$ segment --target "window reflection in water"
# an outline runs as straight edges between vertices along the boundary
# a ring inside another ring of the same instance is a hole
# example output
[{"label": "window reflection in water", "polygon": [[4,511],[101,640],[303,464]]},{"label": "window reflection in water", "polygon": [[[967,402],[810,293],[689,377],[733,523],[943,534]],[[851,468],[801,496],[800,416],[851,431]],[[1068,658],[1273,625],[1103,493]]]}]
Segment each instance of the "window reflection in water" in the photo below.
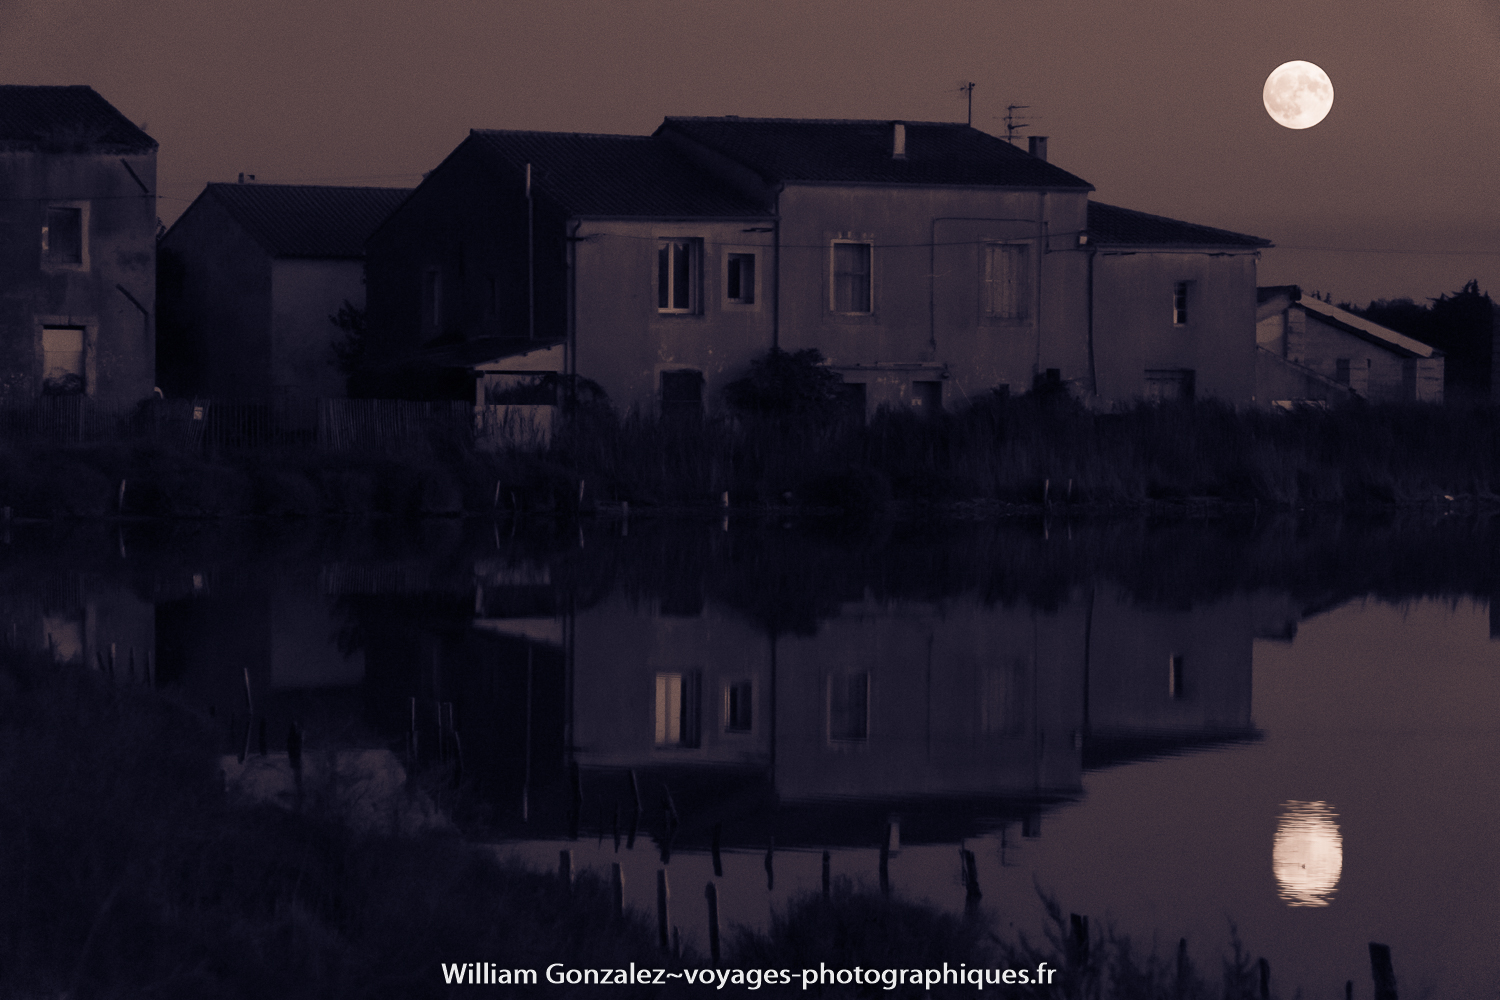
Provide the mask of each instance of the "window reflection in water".
[{"label": "window reflection in water", "polygon": [[1342,862],[1342,841],[1334,810],[1325,802],[1288,801],[1284,805],[1275,836],[1273,851],[1273,870],[1278,884],[1280,897],[1293,907],[1321,907],[1330,905],[1341,874]]}]

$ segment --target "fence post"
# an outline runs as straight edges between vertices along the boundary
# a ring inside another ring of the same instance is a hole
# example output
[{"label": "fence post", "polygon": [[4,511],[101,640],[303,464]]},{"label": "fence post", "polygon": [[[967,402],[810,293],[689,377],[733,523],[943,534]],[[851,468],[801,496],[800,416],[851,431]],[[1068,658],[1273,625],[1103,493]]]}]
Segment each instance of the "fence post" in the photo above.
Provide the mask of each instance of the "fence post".
[{"label": "fence post", "polygon": [[971,908],[977,905],[982,896],[978,882],[976,857],[973,851],[966,849],[961,849],[961,859],[963,863],[966,891],[966,907]]},{"label": "fence post", "polygon": [[1371,942],[1369,948],[1375,1000],[1397,1000],[1397,991],[1390,946]]},{"label": "fence post", "polygon": [[664,868],[658,870],[657,881],[657,915],[659,947],[665,952],[670,950],[669,927],[669,893],[667,873]]},{"label": "fence post", "polygon": [[767,892],[773,891],[774,886],[774,837],[772,837],[765,855],[764,863],[767,879]]},{"label": "fence post", "polygon": [[831,894],[831,860],[829,851],[825,849],[822,854],[822,894],[825,899],[829,898]]},{"label": "fence post", "polygon": [[716,968],[720,965],[720,935],[717,890],[714,882],[708,882],[705,889],[708,911],[708,930],[712,965]]},{"label": "fence post", "polygon": [[624,888],[623,871],[621,865],[617,862],[612,864],[611,877],[611,890],[612,912],[613,918],[617,922],[623,919],[623,908]]},{"label": "fence post", "polygon": [[571,849],[561,849],[559,853],[559,881],[565,893],[571,893],[573,886],[573,853]]}]

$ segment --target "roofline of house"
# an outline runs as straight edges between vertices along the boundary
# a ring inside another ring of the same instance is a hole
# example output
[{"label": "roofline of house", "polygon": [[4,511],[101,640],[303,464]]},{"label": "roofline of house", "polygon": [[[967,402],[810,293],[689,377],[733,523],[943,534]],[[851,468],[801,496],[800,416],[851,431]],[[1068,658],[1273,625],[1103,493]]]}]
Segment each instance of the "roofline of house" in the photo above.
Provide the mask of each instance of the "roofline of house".
[{"label": "roofline of house", "polygon": [[1175,253],[1192,254],[1211,253],[1225,255],[1259,255],[1262,250],[1273,247],[1270,243],[1258,245],[1207,243],[1113,243],[1102,240],[1092,231],[1088,231],[1090,244],[1098,248],[1102,255],[1118,254],[1123,255],[1142,253]]},{"label": "roofline of house", "polygon": [[992,191],[997,190],[1033,192],[1085,192],[1094,190],[1093,185],[1049,185],[950,183],[925,181],[828,181],[791,178],[779,179],[771,178],[770,182],[784,186],[887,188],[897,189],[930,188],[978,190]]},{"label": "roofline of house", "polygon": [[568,222],[649,222],[672,223],[713,222],[737,223],[746,222],[764,223],[777,221],[778,217],[771,212],[761,215],[725,216],[710,215],[670,216],[640,215],[611,215],[573,214],[568,216]]},{"label": "roofline of house", "polygon": [[[1300,308],[1315,315],[1318,319],[1368,342],[1412,357],[1432,359],[1445,357],[1442,351],[1406,335],[1367,320],[1370,325],[1389,332],[1389,338],[1379,333],[1357,326],[1319,308],[1310,307],[1306,298],[1290,304],[1288,308]],[[1416,344],[1429,352],[1425,354],[1406,346],[1406,343]],[[1329,306],[1332,310],[1338,307]]]}]

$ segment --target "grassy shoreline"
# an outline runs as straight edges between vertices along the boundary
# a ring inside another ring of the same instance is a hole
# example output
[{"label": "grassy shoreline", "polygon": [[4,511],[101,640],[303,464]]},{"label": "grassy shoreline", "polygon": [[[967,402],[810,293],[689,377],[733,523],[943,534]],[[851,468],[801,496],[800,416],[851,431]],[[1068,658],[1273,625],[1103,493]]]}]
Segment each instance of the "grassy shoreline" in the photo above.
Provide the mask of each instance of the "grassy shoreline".
[{"label": "grassy shoreline", "polygon": [[0,449],[0,505],[17,518],[423,517],[545,512],[596,516],[701,511],[728,505],[734,510],[842,512],[845,516],[941,511],[971,518],[1067,509],[1084,515],[1128,510],[1171,514],[1316,507],[1415,507],[1488,508],[1500,504],[1500,409],[1366,404],[1288,412],[1238,411],[1212,403],[1143,407],[1109,414],[1091,413],[1064,400],[1023,397],[980,401],[958,413],[925,418],[882,410],[866,426],[762,417],[682,423],[587,409],[567,423],[544,453],[485,452],[446,445],[383,455],[290,450],[201,453],[130,444]]}]

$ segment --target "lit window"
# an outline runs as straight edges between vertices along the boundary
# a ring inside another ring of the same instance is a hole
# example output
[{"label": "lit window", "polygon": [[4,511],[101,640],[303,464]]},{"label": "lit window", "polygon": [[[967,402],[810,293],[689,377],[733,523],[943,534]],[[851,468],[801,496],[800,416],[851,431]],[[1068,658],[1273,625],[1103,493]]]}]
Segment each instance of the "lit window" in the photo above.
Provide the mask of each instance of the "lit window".
[{"label": "lit window", "polygon": [[78,327],[44,327],[42,332],[43,366],[42,392],[46,395],[80,395],[86,392],[85,369],[85,330]]},{"label": "lit window", "polygon": [[657,673],[655,679],[655,744],[659,747],[675,746],[693,748],[700,746],[700,707],[701,673],[696,670],[683,673]]},{"label": "lit window", "polygon": [[868,713],[869,691],[869,673],[860,673],[836,675],[829,678],[829,739],[835,741],[862,741],[868,739],[869,725]]},{"label": "lit window", "polygon": [[1173,299],[1173,325],[1184,325],[1188,323],[1188,301],[1191,282],[1183,281],[1175,283]]},{"label": "lit window", "polygon": [[835,241],[832,246],[832,311],[839,313],[873,313],[872,296],[872,244],[867,242]]},{"label": "lit window", "polygon": [[725,694],[725,727],[728,732],[749,732],[752,728],[752,706],[753,686],[751,681],[743,680],[726,685]]},{"label": "lit window", "polygon": [[658,245],[657,294],[658,311],[666,313],[691,313],[697,311],[697,295],[699,247],[697,240],[681,239],[677,240],[663,240]]},{"label": "lit window", "polygon": [[67,206],[50,206],[46,208],[42,233],[42,248],[44,261],[49,264],[83,264],[85,260],[84,225],[84,212],[81,207]]},{"label": "lit window", "polygon": [[728,255],[726,281],[726,298],[730,303],[751,304],[755,302],[755,255],[747,253],[732,253]]},{"label": "lit window", "polygon": [[1029,248],[1026,244],[990,244],[985,247],[982,306],[986,318],[1002,321],[1021,322],[1026,320],[1028,313],[1030,271],[1028,262]]}]

